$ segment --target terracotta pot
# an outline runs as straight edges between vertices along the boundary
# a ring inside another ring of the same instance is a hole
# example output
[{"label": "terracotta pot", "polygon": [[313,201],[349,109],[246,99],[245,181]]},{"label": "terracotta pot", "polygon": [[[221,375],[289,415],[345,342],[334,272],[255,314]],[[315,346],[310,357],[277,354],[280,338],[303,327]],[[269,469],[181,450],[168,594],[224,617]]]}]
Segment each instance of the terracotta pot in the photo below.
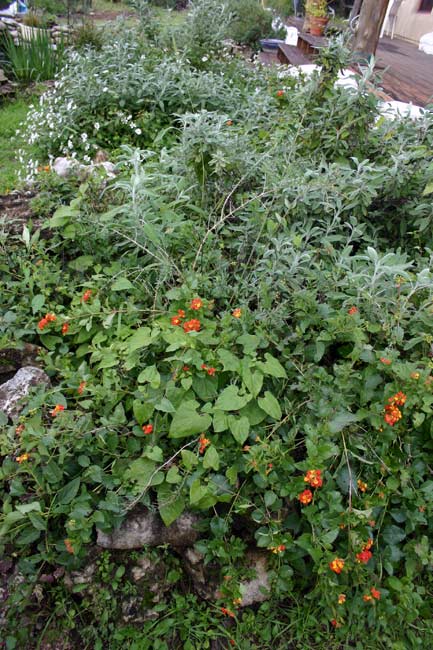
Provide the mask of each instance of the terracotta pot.
[{"label": "terracotta pot", "polygon": [[320,17],[310,16],[310,31],[311,35],[316,36],[322,36],[329,19],[326,17]]}]

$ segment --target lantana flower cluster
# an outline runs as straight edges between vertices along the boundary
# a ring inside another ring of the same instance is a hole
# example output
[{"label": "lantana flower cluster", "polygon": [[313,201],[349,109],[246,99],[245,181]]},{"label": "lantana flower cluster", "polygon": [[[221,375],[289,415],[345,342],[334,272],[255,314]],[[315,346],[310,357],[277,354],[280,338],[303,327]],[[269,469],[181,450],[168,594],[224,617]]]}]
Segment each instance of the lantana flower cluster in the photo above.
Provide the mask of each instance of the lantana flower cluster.
[{"label": "lantana flower cluster", "polygon": [[[321,474],[321,470],[311,469],[313,470],[308,470],[304,477],[304,482],[309,484],[312,488],[320,488],[323,484],[323,480]],[[306,489],[298,495],[298,499],[302,505],[307,505],[312,502],[313,497],[313,493],[310,489]]]},{"label": "lantana flower cluster", "polygon": [[388,403],[385,407],[384,412],[385,410],[384,418],[385,422],[391,426],[392,426],[402,418],[402,412],[398,407],[404,405],[406,401],[407,397],[402,391],[400,391],[388,399]]}]

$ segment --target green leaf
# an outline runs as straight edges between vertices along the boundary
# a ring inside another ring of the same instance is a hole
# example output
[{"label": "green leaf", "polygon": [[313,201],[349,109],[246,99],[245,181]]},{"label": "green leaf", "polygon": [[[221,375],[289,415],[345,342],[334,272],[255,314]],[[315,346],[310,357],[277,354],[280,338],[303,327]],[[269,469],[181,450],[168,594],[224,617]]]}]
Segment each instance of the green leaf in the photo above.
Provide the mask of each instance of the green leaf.
[{"label": "green leaf", "polygon": [[155,405],[155,409],[166,413],[173,413],[177,410],[176,409],[170,400],[169,400],[165,397],[164,397]]},{"label": "green leaf", "polygon": [[225,388],[219,396],[215,404],[215,408],[224,411],[232,411],[239,410],[249,402],[251,398],[251,395],[241,396],[239,393],[238,388],[234,385],[230,385]]},{"label": "green leaf", "polygon": [[192,468],[198,464],[198,459],[197,455],[192,452],[188,450],[182,450],[181,454],[182,460],[184,465],[187,470],[191,470]]},{"label": "green leaf", "polygon": [[152,365],[144,369],[139,375],[137,379],[137,383],[150,383],[152,388],[157,388],[160,386],[161,378],[160,374],[157,369],[156,365]]},{"label": "green leaf", "polygon": [[266,391],[264,397],[258,399],[258,403],[259,407],[269,415],[276,420],[280,420],[282,416],[282,412],[279,404],[276,398],[268,391]]},{"label": "green leaf", "polygon": [[81,478],[77,477],[71,481],[64,486],[57,494],[57,499],[59,504],[63,505],[68,504],[73,500],[78,493],[80,485],[80,479]]},{"label": "green leaf", "polygon": [[168,527],[181,515],[185,508],[185,502],[183,497],[178,492],[172,490],[172,488],[166,483],[162,483],[157,490],[157,496],[159,513],[165,525]]},{"label": "green leaf", "polygon": [[136,420],[140,426],[149,420],[153,414],[154,410],[154,406],[152,404],[138,400],[133,400],[133,413]]},{"label": "green leaf", "polygon": [[238,338],[236,342],[242,346],[246,355],[254,353],[260,343],[260,339],[258,336],[254,335],[247,334],[243,334]]},{"label": "green leaf", "polygon": [[209,376],[200,377],[202,376],[194,376],[192,383],[192,387],[197,396],[203,401],[206,402],[213,400],[217,394],[217,388],[218,386],[216,378],[212,378]]},{"label": "green leaf", "polygon": [[51,218],[48,222],[50,228],[54,228],[61,227],[68,223],[71,218],[77,216],[79,212],[78,209],[70,206],[60,206],[54,213]]},{"label": "green leaf", "polygon": [[244,407],[239,412],[241,416],[246,416],[251,426],[254,426],[260,423],[266,418],[266,414],[258,405],[256,400],[252,400]]},{"label": "green leaf", "polygon": [[39,502],[37,501],[32,501],[34,502],[23,504],[21,504],[16,506],[16,510],[17,510],[23,514],[26,514],[33,511],[34,512],[41,512],[41,506]]},{"label": "green leaf", "polygon": [[383,530],[381,534],[382,538],[386,545],[394,546],[398,544],[403,541],[406,537],[405,531],[401,528],[394,525],[387,525]]},{"label": "green leaf", "polygon": [[218,452],[215,447],[211,445],[208,448],[203,458],[203,467],[206,469],[213,469],[218,472],[220,462],[219,461],[219,456]]},{"label": "green leaf", "polygon": [[57,464],[51,459],[44,468],[43,466],[43,474],[46,479],[49,483],[57,483],[61,481],[63,476],[63,473]]},{"label": "green leaf", "polygon": [[46,519],[44,519],[40,513],[36,512],[31,512],[27,515],[33,527],[37,530],[42,531],[47,529],[47,523]]},{"label": "green leaf", "polygon": [[215,411],[213,419],[213,428],[216,433],[223,432],[229,428],[229,417],[226,412],[220,411]]},{"label": "green leaf", "polygon": [[345,412],[341,412],[336,415],[329,423],[329,428],[331,433],[336,433],[342,431],[346,427],[354,422],[358,421],[358,416],[347,411]]},{"label": "green leaf", "polygon": [[245,385],[248,390],[253,396],[253,397],[257,397],[261,390],[263,383],[263,374],[259,370],[251,371],[249,367],[244,367],[242,371],[242,378]]},{"label": "green leaf", "polygon": [[257,366],[261,369],[264,374],[272,376],[278,378],[286,378],[287,376],[286,372],[284,368],[278,360],[270,354],[266,352],[265,357],[266,361],[257,363]]},{"label": "green leaf", "polygon": [[112,292],[113,291],[124,291],[128,290],[133,289],[133,285],[128,279],[124,277],[120,277],[115,281],[111,287]]},{"label": "green leaf", "polygon": [[76,271],[83,272],[95,265],[94,264],[94,258],[89,255],[81,255],[69,262],[68,266],[72,269]]},{"label": "green leaf", "polygon": [[240,362],[239,358],[227,350],[221,349],[216,353],[223,364],[223,370],[226,371],[239,372],[240,366]]},{"label": "green leaf", "polygon": [[170,438],[177,438],[196,435],[196,434],[205,432],[209,428],[212,423],[212,419],[209,414],[201,415],[197,413],[197,402],[193,401],[187,401],[182,403],[176,412],[171,423],[169,434]]},{"label": "green leaf", "polygon": [[101,360],[98,365],[98,369],[104,369],[113,367],[119,364],[120,361],[118,356],[113,352],[109,351],[107,351],[102,354],[102,356]]},{"label": "green leaf", "polygon": [[42,308],[45,303],[45,296],[41,294],[37,294],[37,295],[33,297],[31,304],[33,314],[35,314]]},{"label": "green leaf", "polygon": [[182,482],[182,478],[180,474],[179,475],[179,470],[177,466],[171,466],[169,470],[166,475],[166,482],[170,484],[176,484]]},{"label": "green leaf", "polygon": [[156,463],[149,459],[141,457],[131,462],[129,468],[124,472],[124,479],[138,483],[142,488],[150,486],[152,476],[156,467]]},{"label": "green leaf", "polygon": [[423,191],[422,196],[426,196],[432,194],[433,192],[433,182],[431,182],[427,184]]},{"label": "green leaf", "polygon": [[197,479],[190,485],[190,504],[193,505],[198,504],[201,499],[207,495],[208,491],[206,487],[201,484],[199,479]]},{"label": "green leaf", "polygon": [[127,348],[129,353],[141,348],[146,347],[151,343],[154,337],[150,328],[148,327],[143,327],[136,330],[132,336],[126,341]]},{"label": "green leaf", "polygon": [[250,425],[247,417],[243,416],[237,419],[235,416],[229,416],[229,422],[230,430],[235,440],[242,446],[247,439],[249,434]]}]

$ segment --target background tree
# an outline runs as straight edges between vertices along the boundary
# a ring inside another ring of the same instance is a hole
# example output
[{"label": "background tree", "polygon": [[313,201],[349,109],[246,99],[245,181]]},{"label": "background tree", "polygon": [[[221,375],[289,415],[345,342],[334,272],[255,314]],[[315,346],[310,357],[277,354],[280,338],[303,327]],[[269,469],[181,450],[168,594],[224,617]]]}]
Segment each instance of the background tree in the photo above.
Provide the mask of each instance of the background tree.
[{"label": "background tree", "polygon": [[359,25],[354,42],[354,51],[364,58],[369,58],[375,54],[382,26],[384,21],[389,0],[364,0],[360,14]]}]

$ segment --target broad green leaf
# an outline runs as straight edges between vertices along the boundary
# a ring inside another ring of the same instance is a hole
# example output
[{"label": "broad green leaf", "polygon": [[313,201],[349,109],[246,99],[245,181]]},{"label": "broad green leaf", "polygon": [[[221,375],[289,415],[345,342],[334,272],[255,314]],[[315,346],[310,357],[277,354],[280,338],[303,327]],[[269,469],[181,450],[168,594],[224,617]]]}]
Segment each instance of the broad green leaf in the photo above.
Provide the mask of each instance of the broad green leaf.
[{"label": "broad green leaf", "polygon": [[113,291],[124,291],[129,290],[133,288],[133,284],[126,278],[124,277],[120,277],[115,281],[111,287],[112,292]]},{"label": "broad green leaf", "polygon": [[347,411],[345,412],[341,412],[336,415],[329,423],[329,428],[332,433],[337,433],[341,431],[346,427],[354,422],[358,421],[358,416]]},{"label": "broad green leaf", "polygon": [[187,401],[182,403],[174,415],[169,432],[169,436],[172,438],[177,438],[196,435],[204,432],[209,428],[212,423],[212,419],[209,414],[201,415],[197,413],[197,402],[193,401]]},{"label": "broad green leaf", "polygon": [[129,353],[134,351],[148,346],[152,342],[153,338],[151,329],[148,327],[143,327],[136,330],[132,336],[126,341],[127,348]]},{"label": "broad green leaf", "polygon": [[238,443],[242,446],[247,439],[249,434],[250,425],[247,417],[243,416],[238,418],[234,416],[229,416],[229,422],[230,430],[233,436]]},{"label": "broad green leaf", "polygon": [[41,512],[41,506],[39,502],[37,501],[32,501],[34,502],[23,504],[21,504],[16,506],[16,510],[17,510],[23,514],[26,514],[33,511],[40,512]]},{"label": "broad green leaf", "polygon": [[69,262],[68,266],[74,270],[81,272],[83,272],[95,265],[94,264],[94,258],[89,255],[82,255]]},{"label": "broad green leaf", "polygon": [[78,493],[80,485],[80,479],[81,478],[77,477],[72,480],[63,487],[57,494],[57,502],[62,505],[69,504],[75,497]]},{"label": "broad green leaf", "polygon": [[109,351],[102,353],[102,357],[101,360],[98,365],[98,369],[104,369],[113,367],[119,364],[120,361],[118,356],[113,352]]},{"label": "broad green leaf", "polygon": [[44,477],[50,483],[57,483],[61,481],[63,476],[63,473],[57,464],[52,460],[50,460],[45,467],[42,468],[43,473]]},{"label": "broad green leaf", "polygon": [[181,515],[185,508],[185,503],[184,498],[180,495],[178,491],[174,491],[167,483],[163,483],[158,487],[157,496],[159,513],[165,525],[169,526]]},{"label": "broad green leaf", "polygon": [[153,388],[157,388],[160,386],[161,378],[160,374],[157,369],[156,365],[152,365],[144,369],[139,375],[137,379],[137,383],[150,383]]},{"label": "broad green leaf", "polygon": [[37,530],[42,531],[47,529],[47,520],[38,512],[29,512],[28,517],[33,527]]},{"label": "broad green leaf", "polygon": [[201,484],[199,479],[197,479],[190,485],[190,505],[194,505],[198,504],[200,500],[208,494],[207,488]]},{"label": "broad green leaf", "polygon": [[219,456],[218,452],[215,447],[211,445],[207,449],[203,458],[203,467],[206,469],[213,469],[218,472],[220,462],[219,460]]},{"label": "broad green leaf", "polygon": [[266,390],[264,397],[258,399],[258,403],[259,407],[269,415],[276,420],[280,420],[282,416],[282,412],[279,404],[277,400],[273,394]]},{"label": "broad green leaf", "polygon": [[0,528],[0,539],[7,534],[7,533],[14,524],[24,519],[25,515],[18,511],[14,510],[14,511],[7,513],[3,519],[2,524]]},{"label": "broad green leaf", "polygon": [[35,314],[42,308],[45,303],[45,296],[41,294],[37,294],[37,295],[33,297],[31,304],[33,314]]},{"label": "broad green leaf", "polygon": [[287,376],[286,372],[284,368],[278,360],[270,354],[266,352],[265,357],[265,362],[258,362],[257,365],[262,371],[264,374],[272,376],[278,378],[286,378]]},{"label": "broad green leaf", "polygon": [[173,404],[165,397],[164,397],[155,405],[155,409],[166,413],[174,413],[176,410]]},{"label": "broad green leaf", "polygon": [[61,206],[56,210],[51,218],[48,222],[50,228],[55,228],[64,226],[65,224],[69,222],[70,218],[78,216],[79,211],[78,209],[68,205],[69,206]]},{"label": "broad green leaf", "polygon": [[176,484],[182,482],[182,478],[180,474],[179,475],[179,470],[177,466],[171,466],[169,470],[166,475],[166,482],[170,484]]},{"label": "broad green leaf", "polygon": [[239,372],[240,366],[240,362],[239,358],[229,351],[224,349],[221,349],[216,353],[223,364],[223,370],[228,371]]},{"label": "broad green leaf", "polygon": [[251,395],[243,396],[239,395],[239,392],[237,387],[233,385],[229,385],[229,386],[225,388],[219,396],[215,404],[215,408],[224,411],[232,411],[239,410],[249,402],[251,398]]},{"label": "broad green leaf", "polygon": [[213,428],[216,433],[226,431],[229,427],[229,417],[227,413],[222,411],[217,411],[217,409],[214,413],[213,422]]},{"label": "broad green leaf", "polygon": [[154,472],[156,467],[156,463],[149,459],[141,457],[131,462],[129,468],[125,471],[124,478],[137,483],[143,488],[151,485]]},{"label": "broad green leaf", "polygon": [[197,455],[192,452],[188,450],[182,450],[181,454],[182,460],[184,465],[187,470],[191,470],[192,468],[198,464],[198,459]]},{"label": "broad green leaf", "polygon": [[218,385],[216,377],[204,376],[205,377],[198,376],[194,376],[192,380],[192,387],[197,396],[203,401],[206,402],[213,400],[217,394],[217,389]]},{"label": "broad green leaf", "polygon": [[261,390],[263,383],[263,374],[259,370],[251,371],[249,367],[244,367],[242,371],[242,379],[246,387],[253,397],[257,397]]},{"label": "broad green leaf", "polygon": [[152,404],[143,402],[139,400],[134,400],[133,405],[133,413],[136,420],[140,426],[142,425],[150,419],[154,411],[154,407]]},{"label": "broad green leaf", "polygon": [[422,196],[426,196],[432,194],[433,192],[433,182],[431,182],[427,184],[423,191]]},{"label": "broad green leaf", "polygon": [[266,414],[258,405],[256,400],[251,400],[247,405],[240,410],[239,415],[247,417],[247,418],[251,426],[254,426],[260,423],[266,418]]},{"label": "broad green leaf", "polygon": [[247,334],[243,334],[238,338],[236,342],[242,346],[246,355],[251,354],[255,352],[260,343],[260,339],[258,336],[254,335]]}]

